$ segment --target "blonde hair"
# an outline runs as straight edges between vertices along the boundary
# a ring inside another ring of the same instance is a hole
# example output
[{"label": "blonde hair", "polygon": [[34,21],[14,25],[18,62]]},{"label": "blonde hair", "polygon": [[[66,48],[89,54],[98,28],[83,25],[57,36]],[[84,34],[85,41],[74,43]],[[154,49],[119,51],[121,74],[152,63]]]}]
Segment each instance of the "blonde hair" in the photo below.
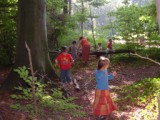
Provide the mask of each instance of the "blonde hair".
[{"label": "blonde hair", "polygon": [[111,61],[107,58],[103,56],[101,56],[98,62],[98,68],[97,69],[99,70],[105,66],[109,66],[110,62]]}]

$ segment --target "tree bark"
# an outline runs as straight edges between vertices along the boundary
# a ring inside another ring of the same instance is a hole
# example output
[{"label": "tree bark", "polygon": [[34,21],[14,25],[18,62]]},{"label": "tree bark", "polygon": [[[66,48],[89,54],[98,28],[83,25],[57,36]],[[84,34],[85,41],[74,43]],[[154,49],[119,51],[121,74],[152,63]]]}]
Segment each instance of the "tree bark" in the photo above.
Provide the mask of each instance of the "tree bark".
[{"label": "tree bark", "polygon": [[[84,22],[82,20],[81,25],[81,34],[83,37],[84,27],[83,26]],[[83,0],[81,1],[81,5],[82,9],[81,13],[84,14],[84,4]]]},{"label": "tree bark", "polygon": [[94,32],[94,24],[92,14],[91,6],[89,5],[90,12],[91,24],[92,34],[94,42],[94,48],[96,51],[96,42]]},{"label": "tree bark", "polygon": [[[52,67],[51,62],[49,57],[47,41],[46,18],[46,0],[19,0],[18,5],[18,16],[17,33],[17,37],[16,54],[15,63],[13,69],[19,67],[25,66],[29,67],[29,64],[27,51],[25,46],[25,42],[27,43],[30,48],[32,56],[32,60],[34,71],[46,73],[49,77],[51,76],[55,79],[57,79],[56,75]],[[14,72],[12,71],[9,76],[7,80],[5,81],[4,85],[6,84],[7,85],[8,84],[12,86],[13,86],[20,82],[17,80],[13,80],[16,78]]]},{"label": "tree bark", "polygon": [[71,17],[72,7],[72,0],[69,0],[69,14]]},{"label": "tree bark", "polygon": [[158,24],[159,30],[159,35],[160,33],[160,0],[155,0],[156,5],[157,17]]},{"label": "tree bark", "polygon": [[64,1],[63,13],[66,15],[68,15],[68,0],[64,0]]}]

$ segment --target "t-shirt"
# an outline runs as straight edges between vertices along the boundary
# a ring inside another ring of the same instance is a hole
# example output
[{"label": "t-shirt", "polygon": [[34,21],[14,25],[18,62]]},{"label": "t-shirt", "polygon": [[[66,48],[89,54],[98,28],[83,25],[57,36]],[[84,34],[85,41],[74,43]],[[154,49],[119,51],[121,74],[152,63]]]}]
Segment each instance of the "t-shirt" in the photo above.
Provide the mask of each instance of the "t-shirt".
[{"label": "t-shirt", "polygon": [[68,52],[67,54],[61,53],[56,59],[58,62],[61,70],[66,70],[70,68],[71,68],[71,64],[72,58],[70,54]]},{"label": "t-shirt", "polygon": [[113,79],[113,75],[112,74],[108,74],[108,70],[107,69],[105,70],[96,70],[95,73],[96,77],[96,81],[97,85],[96,84],[96,89],[103,90],[108,90],[108,80],[109,80]]},{"label": "t-shirt", "polygon": [[78,58],[78,54],[77,56],[78,51],[77,47],[74,45],[73,44],[70,48],[72,57],[74,60]]},{"label": "t-shirt", "polygon": [[107,46],[107,48],[112,49],[112,42],[109,42]]}]

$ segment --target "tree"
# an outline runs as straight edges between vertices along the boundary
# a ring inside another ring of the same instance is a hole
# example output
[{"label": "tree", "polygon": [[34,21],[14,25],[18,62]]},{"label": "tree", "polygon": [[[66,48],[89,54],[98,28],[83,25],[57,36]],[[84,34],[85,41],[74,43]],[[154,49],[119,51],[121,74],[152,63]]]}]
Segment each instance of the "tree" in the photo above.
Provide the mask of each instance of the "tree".
[{"label": "tree", "polygon": [[0,17],[1,15],[0,20],[0,66],[12,65],[15,53],[16,34],[16,23],[17,7],[17,1],[15,0],[1,0],[0,3]]},{"label": "tree", "polygon": [[126,48],[133,49],[131,48],[135,49],[142,46],[138,46],[139,42],[139,39],[143,37],[148,38],[146,39],[150,40],[148,43],[150,44],[151,43],[151,36],[153,36],[153,34],[157,33],[157,29],[156,20],[154,19],[155,13],[155,5],[152,3],[149,4],[141,7],[139,7],[136,5],[131,5],[127,2],[125,2],[125,6],[123,6],[117,9],[117,11],[115,12],[110,13],[110,15],[116,16],[116,18],[114,22],[117,36],[120,37],[118,36],[122,37],[123,40],[126,40],[127,44]]},{"label": "tree", "polygon": [[158,24],[159,30],[159,35],[160,33],[160,0],[155,0],[156,5],[157,17]]},{"label": "tree", "polygon": [[[17,37],[16,56],[15,63],[13,68],[21,67],[22,66],[29,66],[29,63],[27,51],[25,46],[25,42],[27,43],[31,51],[32,59],[32,60],[34,71],[46,73],[49,76],[51,76],[55,78],[56,80],[56,75],[52,67],[51,62],[49,58],[47,41],[46,20],[46,0],[23,0],[19,0],[18,5],[18,12]],[[16,81],[15,83],[14,77],[13,79],[14,74],[12,71],[8,78],[4,84],[7,83],[8,85],[8,83],[12,86],[18,83],[20,81]]]}]

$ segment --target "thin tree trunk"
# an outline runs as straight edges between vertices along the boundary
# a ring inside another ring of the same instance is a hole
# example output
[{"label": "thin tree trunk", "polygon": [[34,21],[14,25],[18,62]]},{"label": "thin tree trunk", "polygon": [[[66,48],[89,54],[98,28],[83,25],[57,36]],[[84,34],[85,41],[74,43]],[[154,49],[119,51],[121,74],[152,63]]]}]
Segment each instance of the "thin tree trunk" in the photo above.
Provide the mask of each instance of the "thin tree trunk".
[{"label": "thin tree trunk", "polygon": [[[81,22],[81,35],[83,36],[84,27],[83,26],[83,22]],[[82,0],[81,4],[82,10],[82,14],[84,14],[84,4],[83,0]]]},{"label": "thin tree trunk", "polygon": [[71,17],[72,5],[72,0],[69,0],[69,14]]},{"label": "thin tree trunk", "polygon": [[36,96],[35,83],[35,74],[33,70],[33,66],[32,61],[31,52],[29,47],[25,41],[25,45],[28,52],[28,54],[30,66],[32,77],[32,93],[33,101],[34,111],[37,116],[38,111],[37,104]]},{"label": "thin tree trunk", "polygon": [[159,35],[160,33],[160,0],[155,0],[156,4],[157,16],[158,25],[159,29]]},{"label": "thin tree trunk", "polygon": [[68,14],[68,0],[64,0],[64,4],[63,11],[64,14]]},{"label": "thin tree trunk", "polygon": [[96,51],[96,44],[94,32],[94,26],[92,14],[91,7],[89,4],[90,12],[91,24],[92,34],[94,42],[94,48]]}]

